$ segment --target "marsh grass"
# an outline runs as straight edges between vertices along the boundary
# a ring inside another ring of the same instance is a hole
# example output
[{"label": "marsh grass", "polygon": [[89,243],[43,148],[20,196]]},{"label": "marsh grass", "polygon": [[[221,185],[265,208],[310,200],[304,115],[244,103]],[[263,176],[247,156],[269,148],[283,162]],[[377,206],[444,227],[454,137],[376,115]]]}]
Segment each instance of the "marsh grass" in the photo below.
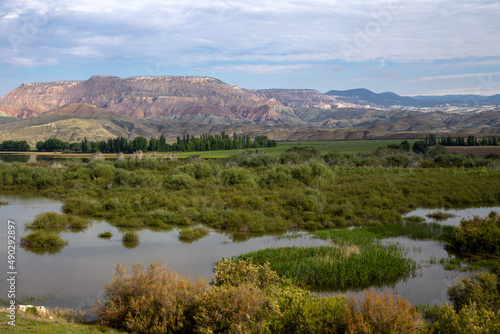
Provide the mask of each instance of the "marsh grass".
[{"label": "marsh grass", "polygon": [[110,239],[113,235],[111,231],[107,231],[105,232],[99,233],[98,237],[102,239]]},{"label": "marsh grass", "polygon": [[179,231],[179,240],[183,241],[184,242],[192,242],[202,238],[208,235],[210,231],[206,228],[201,226],[195,226],[197,227],[190,228],[186,228]]},{"label": "marsh grass", "polygon": [[288,234],[275,237],[274,239],[277,240],[283,240],[281,239],[291,240],[300,238],[304,237],[305,234],[301,233],[291,233],[293,234]]},{"label": "marsh grass", "polygon": [[20,238],[22,247],[31,248],[43,248],[62,247],[66,246],[69,242],[64,240],[57,234],[53,233],[49,233],[38,231],[25,236]]},{"label": "marsh grass", "polygon": [[337,244],[370,245],[381,239],[395,237],[404,236],[415,239],[425,239],[448,240],[453,232],[455,231],[455,227],[446,225],[442,225],[438,223],[431,223],[419,222],[412,219],[400,224],[392,224],[373,226],[366,226],[362,228],[344,229],[335,229],[310,232],[314,237],[320,239],[328,239]]},{"label": "marsh grass", "polygon": [[118,227],[164,227],[168,224],[187,225],[203,223],[212,228],[232,232],[254,232],[285,231],[299,228],[313,230],[340,227],[368,225],[379,222],[387,225],[401,223],[403,214],[417,207],[444,207],[500,204],[500,170],[483,168],[386,168],[372,166],[384,166],[385,150],[357,157],[349,162],[349,167],[329,166],[320,155],[304,156],[295,152],[286,153],[280,158],[269,158],[260,154],[247,159],[239,158],[208,162],[178,161],[135,161],[76,163],[57,169],[42,165],[2,164],[0,171],[0,189],[36,191],[42,195],[63,200],[63,213],[103,219]]},{"label": "marsh grass", "polygon": [[31,223],[25,225],[25,228],[34,230],[39,229],[54,229],[69,228],[75,230],[82,230],[86,228],[89,223],[88,219],[68,214],[63,213],[49,212],[43,212],[39,213]]},{"label": "marsh grass", "polygon": [[269,262],[270,268],[275,271],[282,277],[288,278],[300,286],[313,286],[317,288],[331,288],[337,290],[344,290],[348,289],[357,290],[373,286],[389,286],[402,279],[417,274],[417,265],[415,261],[406,257],[394,247],[384,248],[374,246],[362,248],[352,246],[324,246],[308,248],[294,247],[270,248],[244,254],[234,259],[249,259],[256,264],[262,264]]},{"label": "marsh grass", "polygon": [[449,218],[455,217],[457,215],[454,215],[454,214],[441,211],[434,211],[436,212],[432,212],[426,215],[426,217],[439,221],[445,220]]}]

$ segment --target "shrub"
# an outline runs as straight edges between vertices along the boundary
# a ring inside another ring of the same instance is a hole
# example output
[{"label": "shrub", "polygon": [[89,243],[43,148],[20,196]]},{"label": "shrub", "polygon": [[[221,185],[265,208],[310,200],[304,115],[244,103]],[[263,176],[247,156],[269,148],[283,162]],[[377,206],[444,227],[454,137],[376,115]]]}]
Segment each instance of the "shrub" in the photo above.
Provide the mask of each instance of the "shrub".
[{"label": "shrub", "polygon": [[175,223],[181,218],[179,214],[168,210],[164,208],[160,208],[150,212],[150,216],[155,220],[156,220],[162,223],[162,224],[167,223]]},{"label": "shrub", "polygon": [[87,227],[89,221],[86,219],[80,217],[62,213],[64,214],[53,212],[42,212],[37,215],[32,223],[26,224],[25,228],[29,229],[62,228],[68,227],[74,229],[81,229]]},{"label": "shrub", "polygon": [[455,309],[447,304],[443,307],[438,315],[438,320],[433,325],[433,326],[437,333],[446,334],[472,334],[495,333],[500,333],[500,309],[489,309],[482,307],[474,302],[470,304],[466,305],[457,312]]},{"label": "shrub", "polygon": [[466,278],[463,279],[453,286],[448,289],[448,293],[453,304],[457,312],[467,305],[469,305],[474,302],[479,306],[491,309],[500,309],[500,280],[497,274],[481,273],[476,275],[473,280]]},{"label": "shrub", "polygon": [[86,196],[74,196],[76,197],[71,197],[66,200],[63,205],[63,213],[70,213],[80,215],[98,216],[101,214],[102,206],[101,202],[96,199],[93,199]]},{"label": "shrub", "polygon": [[407,167],[410,163],[410,158],[405,154],[395,154],[397,155],[393,155],[386,158],[386,163],[388,166],[395,167]]},{"label": "shrub", "polygon": [[122,241],[124,242],[135,243],[139,241],[139,236],[137,232],[130,231],[123,233]]},{"label": "shrub", "polygon": [[426,217],[431,218],[435,220],[440,221],[445,220],[452,217],[455,217],[455,215],[450,213],[440,211],[436,211],[426,215]]},{"label": "shrub", "polygon": [[303,164],[304,165],[301,165],[295,166],[291,168],[291,172],[293,179],[304,182],[304,183],[308,184],[312,181],[313,173],[311,166]]},{"label": "shrub", "polygon": [[466,162],[466,158],[462,155],[455,153],[446,153],[448,154],[443,154],[436,157],[434,159],[435,164],[440,167],[462,167],[464,166]]},{"label": "shrub", "polygon": [[304,290],[291,285],[282,285],[273,291],[271,301],[279,306],[279,313],[271,319],[269,328],[271,333],[345,333],[347,320],[344,314],[346,305],[344,296],[335,296],[319,297]]},{"label": "shrub", "polygon": [[134,332],[148,333],[183,332],[192,332],[192,311],[198,299],[207,290],[208,286],[204,281],[198,280],[192,283],[186,278],[169,270],[162,264],[156,263],[147,267],[145,273],[141,265],[137,264],[131,266],[132,272],[130,276],[123,265],[118,265],[115,270],[115,276],[110,284],[105,286],[106,302],[99,301],[95,311],[99,324]]},{"label": "shrub", "polygon": [[414,153],[419,154],[425,154],[427,153],[429,149],[427,143],[423,140],[417,140],[413,145],[412,149]]},{"label": "shrub", "polygon": [[174,190],[188,189],[194,186],[196,182],[190,175],[186,174],[176,174],[178,175],[173,175],[168,185],[168,187]]},{"label": "shrub", "polygon": [[326,154],[323,158],[326,163],[330,166],[345,166],[343,167],[350,165],[350,160],[349,162],[350,157],[349,155],[342,153],[335,152],[331,152],[331,153]]},{"label": "shrub", "polygon": [[264,319],[268,316],[267,310],[265,309],[268,299],[259,288],[254,285],[248,284],[235,286],[229,285],[217,286],[207,291],[203,296],[196,311],[194,316],[197,332],[202,333],[252,333],[262,332],[257,328],[261,325],[265,327],[262,323]]},{"label": "shrub", "polygon": [[483,218],[476,216],[469,220],[465,219],[461,221],[460,226],[455,230],[446,246],[455,251],[466,253],[474,253],[495,254],[500,255],[500,215],[490,215],[489,217]]},{"label": "shrub", "polygon": [[107,232],[103,232],[98,235],[98,237],[104,239],[108,239],[112,237],[113,235],[111,231],[105,231]]},{"label": "shrub", "polygon": [[439,144],[434,146],[429,150],[428,155],[434,158],[440,155],[447,154],[447,150],[445,146]]},{"label": "shrub", "polygon": [[222,173],[222,180],[223,184],[231,186],[232,185],[236,185],[241,184],[253,186],[255,183],[248,169],[243,168],[239,167],[230,167],[232,168],[225,169]]},{"label": "shrub", "polygon": [[320,152],[316,148],[309,146],[305,146],[301,147],[293,147],[284,151],[280,156],[280,160],[282,164],[291,164],[306,163],[320,156]]},{"label": "shrub", "polygon": [[193,241],[201,238],[209,234],[209,230],[207,228],[200,226],[196,227],[183,229],[179,232],[179,239],[185,241]]},{"label": "shrub", "polygon": [[400,297],[387,293],[383,295],[379,295],[373,290],[365,291],[365,300],[359,301],[360,310],[359,312],[353,297],[348,300],[347,307],[345,308],[348,326],[347,333],[378,333],[382,334],[405,333],[420,333],[424,328],[424,322],[421,313],[407,301]]},{"label": "shrub", "polygon": [[64,240],[56,233],[47,233],[40,231],[38,231],[22,237],[21,236],[20,242],[21,240],[21,246],[29,248],[45,248],[66,246],[69,242]]},{"label": "shrub", "polygon": [[279,277],[275,271],[271,270],[268,263],[262,264],[253,264],[251,259],[241,259],[237,260],[223,259],[216,264],[213,270],[215,275],[210,284],[217,286],[224,285],[238,286],[244,284],[254,284],[261,288],[264,288],[277,283],[280,281]]},{"label": "shrub", "polygon": [[289,167],[279,165],[279,166],[271,168],[265,173],[260,182],[261,185],[271,186],[275,185],[280,186],[284,186],[288,185],[292,181],[292,177],[291,172]]}]

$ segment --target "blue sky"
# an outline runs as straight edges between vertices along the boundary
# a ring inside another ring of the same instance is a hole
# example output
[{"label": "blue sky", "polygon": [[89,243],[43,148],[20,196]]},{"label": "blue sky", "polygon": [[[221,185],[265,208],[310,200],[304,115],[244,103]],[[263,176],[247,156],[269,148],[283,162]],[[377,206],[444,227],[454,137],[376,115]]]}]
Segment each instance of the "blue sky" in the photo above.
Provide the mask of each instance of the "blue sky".
[{"label": "blue sky", "polygon": [[312,88],[324,92],[332,89],[343,90],[362,87],[378,92],[391,91],[403,95],[435,94],[470,94],[491,95],[500,93],[500,0],[477,0],[473,1],[407,0],[386,1],[372,0],[176,0],[3,0],[0,4],[0,97],[24,82],[68,80],[84,80],[96,74],[124,77],[148,75],[199,75],[216,77],[230,84],[245,88]]}]

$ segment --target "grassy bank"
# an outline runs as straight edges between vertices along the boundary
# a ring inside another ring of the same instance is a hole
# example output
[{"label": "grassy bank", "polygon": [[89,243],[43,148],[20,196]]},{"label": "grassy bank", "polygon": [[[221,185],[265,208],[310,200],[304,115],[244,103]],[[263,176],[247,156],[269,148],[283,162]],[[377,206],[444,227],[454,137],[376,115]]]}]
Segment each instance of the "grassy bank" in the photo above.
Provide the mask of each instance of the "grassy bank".
[{"label": "grassy bank", "polygon": [[11,320],[7,317],[8,313],[6,309],[0,309],[0,318],[3,319],[0,323],[0,333],[25,334],[30,334],[34,333],[41,334],[68,334],[66,333],[81,334],[108,333],[111,334],[126,333],[126,332],[119,330],[96,324],[84,324],[65,319],[64,317],[55,317],[55,319],[41,318],[37,316],[21,315],[20,314],[16,315],[15,326],[11,326],[6,322]]}]

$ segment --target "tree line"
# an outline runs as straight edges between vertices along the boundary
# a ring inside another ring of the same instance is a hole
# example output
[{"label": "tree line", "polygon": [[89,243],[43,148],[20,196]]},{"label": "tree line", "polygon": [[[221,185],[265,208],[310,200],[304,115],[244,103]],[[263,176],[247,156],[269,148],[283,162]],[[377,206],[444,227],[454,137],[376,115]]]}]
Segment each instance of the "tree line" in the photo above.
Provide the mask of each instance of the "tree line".
[{"label": "tree line", "polygon": [[18,141],[8,140],[1,143],[0,144],[0,151],[30,151],[30,146],[27,141],[23,140],[24,141]]},{"label": "tree line", "polygon": [[224,131],[215,135],[204,133],[199,137],[197,137],[187,134],[177,138],[176,142],[171,144],[167,143],[166,139],[163,135],[158,138],[151,138],[149,141],[145,138],[140,136],[130,140],[123,137],[119,137],[105,141],[89,141],[86,138],[80,142],[65,142],[58,139],[49,139],[45,141],[38,141],[35,148],[39,151],[51,152],[58,151],[68,151],[78,153],[91,153],[95,152],[110,153],[132,153],[137,151],[178,152],[206,151],[219,150],[246,149],[252,148],[277,147],[276,140],[270,140],[267,136],[259,135],[253,141],[248,134],[245,136],[234,133],[232,139]]},{"label": "tree line", "polygon": [[443,146],[500,146],[500,136],[486,136],[480,139],[472,135],[466,137],[460,136],[454,138],[450,136],[444,136],[439,139],[437,139],[435,134],[426,135],[425,142],[428,146],[442,145]]}]

